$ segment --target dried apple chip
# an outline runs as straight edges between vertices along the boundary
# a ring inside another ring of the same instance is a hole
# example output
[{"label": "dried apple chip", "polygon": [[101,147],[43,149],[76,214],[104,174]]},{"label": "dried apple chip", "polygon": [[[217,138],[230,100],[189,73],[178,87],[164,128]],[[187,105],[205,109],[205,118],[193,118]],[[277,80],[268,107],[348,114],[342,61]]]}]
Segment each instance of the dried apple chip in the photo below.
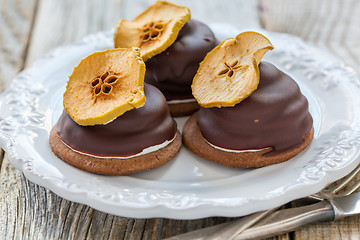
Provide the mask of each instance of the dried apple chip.
[{"label": "dried apple chip", "polygon": [[87,125],[104,124],[114,119],[129,110],[142,106],[145,102],[144,85],[145,65],[140,55],[140,51],[137,47],[127,49],[113,49],[100,52],[96,52],[84,58],[74,70],[68,81],[63,102],[64,108],[74,121],[80,125]]},{"label": "dried apple chip", "polygon": [[267,38],[260,34],[255,32],[245,32],[240,34],[235,38],[231,38],[224,41],[210,52],[207,55],[201,63],[197,72],[193,80],[192,89],[193,94],[199,105],[206,108],[215,107],[231,107],[248,97],[258,86],[260,76],[258,66],[263,56],[268,50],[272,50],[273,46]]},{"label": "dried apple chip", "polygon": [[164,1],[158,1],[133,20],[134,21],[120,20],[116,25],[114,37],[114,42],[115,48],[120,48],[139,47],[143,60],[145,61],[167,49],[176,39],[182,27],[190,18],[190,12],[188,8]]}]

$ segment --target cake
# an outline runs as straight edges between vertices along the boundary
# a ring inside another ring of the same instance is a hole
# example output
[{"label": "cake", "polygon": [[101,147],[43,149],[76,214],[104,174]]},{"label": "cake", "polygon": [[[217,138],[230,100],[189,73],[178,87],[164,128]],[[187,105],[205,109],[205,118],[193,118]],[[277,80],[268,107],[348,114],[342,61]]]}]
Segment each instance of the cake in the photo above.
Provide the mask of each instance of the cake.
[{"label": "cake", "polygon": [[169,105],[170,111],[173,116],[180,116],[189,115],[199,109],[199,106],[194,98],[192,94],[191,87],[192,81],[197,71],[200,62],[203,60],[207,53],[217,46],[217,42],[213,33],[209,27],[200,21],[190,19],[181,30],[175,42],[162,53],[153,57],[146,62],[147,70],[145,76],[145,82],[149,83],[159,88],[166,98]]},{"label": "cake", "polygon": [[180,116],[189,115],[198,109],[199,107],[191,93],[191,84],[200,63],[209,51],[218,45],[213,33],[209,27],[199,21],[190,19],[191,16],[188,8],[164,1],[158,1],[143,12],[131,21],[121,19],[116,25],[114,37],[114,44],[115,48],[120,48],[139,47],[143,59],[146,63],[147,71],[146,70],[145,82],[149,83],[157,87],[165,96],[169,104],[170,112],[173,116]]},{"label": "cake", "polygon": [[[228,47],[232,44],[239,45],[247,45],[250,41],[253,44],[246,47],[246,51],[240,50],[233,56],[240,56],[239,72],[231,71],[214,71],[217,75],[228,74],[227,78],[204,79],[205,85],[199,83],[194,78],[193,89],[194,94],[201,105],[199,112],[191,116],[184,126],[183,133],[183,141],[187,148],[197,155],[205,159],[231,167],[241,168],[260,167],[287,161],[298,154],[308,146],[313,138],[314,131],[313,126],[313,121],[308,109],[308,101],[301,92],[296,82],[288,75],[281,71],[272,64],[262,61],[258,66],[258,62],[262,58],[257,55],[260,51],[262,55],[266,52],[266,45],[270,46],[270,42],[266,43],[266,38],[250,32],[239,35],[234,42],[223,42],[216,51],[220,51],[223,46]],[[238,81],[247,83],[237,90],[230,89],[230,93],[223,89],[213,90],[214,86],[206,86],[217,81],[228,84]],[[210,53],[211,63],[217,59],[219,53]],[[249,90],[246,86],[255,84],[258,75],[258,84]],[[254,71],[249,66],[252,60]],[[253,46],[262,41],[261,46]],[[230,51],[234,53],[239,46]],[[198,74],[204,74],[200,68]],[[208,91],[215,91],[209,96]],[[236,79],[237,77],[250,79]],[[203,63],[207,67],[205,59]]]},{"label": "cake", "polygon": [[50,147],[54,154],[64,161],[75,167],[92,173],[114,175],[130,174],[135,172],[152,169],[163,165],[172,159],[178,152],[181,146],[181,136],[177,129],[176,123],[171,116],[164,96],[158,89],[148,84],[144,84],[145,65],[140,57],[139,49],[115,49],[91,54],[80,62],[69,79],[64,97],[64,110],[57,123],[51,130],[49,141]]}]

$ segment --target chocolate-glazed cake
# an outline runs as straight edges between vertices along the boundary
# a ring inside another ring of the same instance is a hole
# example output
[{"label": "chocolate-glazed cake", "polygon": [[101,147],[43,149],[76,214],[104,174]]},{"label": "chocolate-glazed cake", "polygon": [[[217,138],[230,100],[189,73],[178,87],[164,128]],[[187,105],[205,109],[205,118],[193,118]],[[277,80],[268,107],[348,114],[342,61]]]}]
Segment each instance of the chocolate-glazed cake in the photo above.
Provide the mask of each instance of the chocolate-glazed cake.
[{"label": "chocolate-glazed cake", "polygon": [[210,28],[204,24],[196,20],[189,20],[181,30],[175,42],[163,52],[146,61],[146,67],[145,82],[149,83],[159,88],[166,98],[168,102],[171,114],[175,116],[189,115],[198,109],[198,105],[192,95],[191,88],[192,80],[196,73],[200,63],[204,58],[208,52],[212,50],[217,44],[215,37]]},{"label": "chocolate-glazed cake", "polygon": [[94,173],[115,175],[122,174],[128,174],[139,171],[151,169],[162,165],[166,163],[176,155],[181,146],[181,138],[178,132],[176,123],[170,115],[166,101],[160,91],[151,85],[145,84],[145,94],[146,100],[143,106],[129,111],[120,116],[109,123],[103,125],[81,126],[74,122],[70,116],[64,111],[61,116],[57,124],[52,130],[50,136],[50,145],[54,154],[70,164],[80,169]]},{"label": "chocolate-glazed cake", "polygon": [[193,115],[184,126],[183,135],[185,145],[196,154],[206,159],[229,166],[238,168],[259,167],[282,162],[291,158],[304,149],[312,140],[314,131],[312,118],[308,110],[308,101],[302,94],[298,86],[294,80],[270,63],[263,62],[259,65],[260,75],[260,81],[257,89],[247,98],[233,107],[219,108],[200,108],[198,114]]}]

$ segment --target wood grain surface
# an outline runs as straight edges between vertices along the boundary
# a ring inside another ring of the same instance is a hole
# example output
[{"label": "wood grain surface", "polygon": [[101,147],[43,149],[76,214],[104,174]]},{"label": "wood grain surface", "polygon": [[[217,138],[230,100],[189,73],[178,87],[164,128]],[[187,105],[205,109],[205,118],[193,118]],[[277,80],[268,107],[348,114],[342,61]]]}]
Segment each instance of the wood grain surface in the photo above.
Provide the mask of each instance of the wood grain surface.
[{"label": "wood grain surface", "polygon": [[0,58],[0,91],[2,91],[4,87],[8,86],[11,81],[14,77],[24,66],[24,60],[26,56],[30,41],[29,40],[31,36],[33,26],[37,8],[37,1],[35,0],[24,1],[18,0],[13,1],[1,0],[0,3]]},{"label": "wood grain surface", "polygon": [[[40,186],[30,182],[8,162],[6,155],[0,153],[0,239],[158,239],[232,220],[218,217],[195,220],[148,219],[137,219],[125,218],[101,212],[84,205],[68,201]],[[152,4],[154,0],[61,0],[0,0],[0,75],[1,89],[9,85],[17,72],[54,48],[58,46],[76,41],[91,33],[111,29],[119,18],[131,19]],[[207,23],[216,22],[227,22],[243,28],[263,27],[271,31],[287,32],[298,36],[320,47],[328,49],[340,57],[347,63],[360,71],[360,1],[354,0],[292,0],[261,0],[257,1],[235,0],[224,1],[220,0],[205,1],[201,0],[177,0],[173,2],[189,6],[193,17]],[[359,239],[359,218],[353,217],[333,223],[316,224],[285,235],[278,236],[272,239]]]},{"label": "wood grain surface", "polygon": [[261,21],[264,28],[271,31],[284,32],[299,36],[306,41],[328,50],[341,58],[345,62],[360,72],[360,29],[359,25],[360,21],[360,1],[356,0],[315,0],[317,1],[307,0],[286,1],[280,0],[261,0],[259,3],[259,8],[261,12]]}]

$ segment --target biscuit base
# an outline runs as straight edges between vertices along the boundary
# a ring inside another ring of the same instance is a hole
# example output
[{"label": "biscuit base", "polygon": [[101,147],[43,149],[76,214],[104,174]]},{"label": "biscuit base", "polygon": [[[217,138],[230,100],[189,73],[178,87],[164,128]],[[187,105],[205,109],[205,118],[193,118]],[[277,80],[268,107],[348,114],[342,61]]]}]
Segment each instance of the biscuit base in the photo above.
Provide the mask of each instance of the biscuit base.
[{"label": "biscuit base", "polygon": [[174,117],[189,116],[195,112],[199,109],[199,106],[197,102],[196,101],[194,102],[186,103],[168,104],[171,116]]},{"label": "biscuit base", "polygon": [[289,160],[307,147],[313,139],[314,131],[313,127],[303,138],[303,142],[295,147],[288,150],[276,153],[271,149],[266,149],[255,152],[249,152],[237,153],[222,151],[211,146],[202,135],[197,124],[197,113],[194,113],[187,121],[184,126],[182,136],[183,134],[183,141],[186,147],[195,154],[210,161],[225,165],[226,166],[237,168],[243,168],[260,167],[280,163]]},{"label": "biscuit base", "polygon": [[58,157],[69,164],[79,169],[92,173],[110,175],[126,175],[144,170],[148,170],[162,166],[171,160],[179,152],[181,145],[181,136],[178,130],[175,139],[165,147],[156,151],[143,155],[126,159],[108,158],[98,158],[78,153],[72,150],[62,142],[57,133],[57,126],[55,125],[51,131],[49,139],[49,142],[52,152]]}]

